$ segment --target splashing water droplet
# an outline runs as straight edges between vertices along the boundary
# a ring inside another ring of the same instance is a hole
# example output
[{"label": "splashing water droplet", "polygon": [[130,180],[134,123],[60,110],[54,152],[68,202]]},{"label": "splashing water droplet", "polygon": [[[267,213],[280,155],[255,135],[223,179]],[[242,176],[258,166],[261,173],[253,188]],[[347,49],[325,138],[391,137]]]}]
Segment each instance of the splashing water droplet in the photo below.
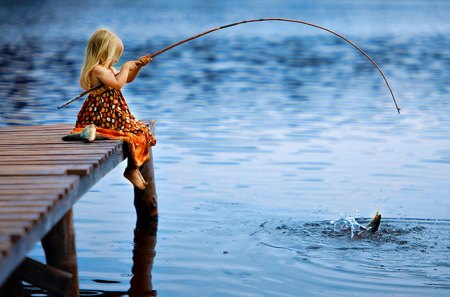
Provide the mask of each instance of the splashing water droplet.
[{"label": "splashing water droplet", "polygon": [[351,238],[354,238],[355,235],[360,235],[361,233],[362,232],[367,230],[366,227],[358,223],[355,218],[344,213],[341,213],[338,219],[330,221],[330,225],[332,223],[334,232],[342,232],[349,231],[350,229],[351,234]]}]

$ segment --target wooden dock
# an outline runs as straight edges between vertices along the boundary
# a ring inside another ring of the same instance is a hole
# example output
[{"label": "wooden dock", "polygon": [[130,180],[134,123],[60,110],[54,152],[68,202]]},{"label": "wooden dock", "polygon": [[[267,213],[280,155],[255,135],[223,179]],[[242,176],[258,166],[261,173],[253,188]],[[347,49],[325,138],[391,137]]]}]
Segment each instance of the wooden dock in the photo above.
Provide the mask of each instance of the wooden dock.
[{"label": "wooden dock", "polygon": [[[42,126],[23,126],[0,128],[0,287],[8,285],[12,275],[64,296],[77,296],[79,293],[72,208],[75,202],[106,174],[126,158],[127,146],[116,140],[103,140],[90,143],[61,141],[61,137],[67,134],[72,129],[73,125],[46,125]],[[144,191],[135,188],[135,202],[138,218],[144,219],[157,216],[157,202],[154,179],[152,160],[141,167],[141,172],[150,185]],[[27,254],[40,239],[46,255],[47,266],[26,258]],[[54,275],[53,284],[48,284],[49,280],[46,274]],[[151,127],[154,132],[154,120]]]}]

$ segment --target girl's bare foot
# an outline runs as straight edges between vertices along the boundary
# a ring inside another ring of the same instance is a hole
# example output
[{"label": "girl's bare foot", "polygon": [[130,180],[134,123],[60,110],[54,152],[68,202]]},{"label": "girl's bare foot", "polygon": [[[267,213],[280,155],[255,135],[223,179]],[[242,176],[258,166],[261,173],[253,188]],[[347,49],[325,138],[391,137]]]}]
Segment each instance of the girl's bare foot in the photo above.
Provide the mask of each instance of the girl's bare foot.
[{"label": "girl's bare foot", "polygon": [[139,169],[137,171],[138,173],[140,178],[146,187],[148,184],[147,180],[146,182],[145,180],[141,173]]},{"label": "girl's bare foot", "polygon": [[142,176],[137,168],[133,169],[126,168],[124,172],[124,177],[128,179],[133,185],[139,189],[144,190],[147,184],[144,180]]}]

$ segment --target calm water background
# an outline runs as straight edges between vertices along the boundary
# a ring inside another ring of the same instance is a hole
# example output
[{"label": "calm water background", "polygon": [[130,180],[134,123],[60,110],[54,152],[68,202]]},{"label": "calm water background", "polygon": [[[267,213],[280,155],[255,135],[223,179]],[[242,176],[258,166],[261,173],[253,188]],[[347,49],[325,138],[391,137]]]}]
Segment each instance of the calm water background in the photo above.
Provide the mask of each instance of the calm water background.
[{"label": "calm water background", "polygon": [[[56,107],[79,93],[78,78],[86,42],[95,29],[105,26],[118,33],[125,45],[125,52],[119,64],[216,26],[244,19],[267,17],[284,17],[306,20],[334,29],[364,48],[384,70],[393,87],[403,112],[398,115],[380,75],[358,52],[328,33],[296,24],[278,23],[249,24],[214,33],[158,56],[124,92],[133,113],[141,119],[157,119],[158,144],[153,151],[160,212],[155,258],[149,245],[146,261],[153,262],[151,285],[159,296],[374,296],[447,296],[450,292],[450,185],[449,181],[450,161],[450,1],[99,1],[82,1],[71,4],[60,1],[0,1],[0,126],[74,122],[81,100],[60,111]],[[123,163],[96,185],[74,207],[81,288],[84,296],[125,296],[132,278],[134,213],[132,188],[122,177]],[[364,218],[370,217],[379,207],[386,219],[378,236],[352,240],[348,232],[333,230],[329,222],[344,213]],[[38,244],[31,253],[32,257],[43,260],[43,250]],[[42,291],[29,287],[34,296],[42,296]]]}]

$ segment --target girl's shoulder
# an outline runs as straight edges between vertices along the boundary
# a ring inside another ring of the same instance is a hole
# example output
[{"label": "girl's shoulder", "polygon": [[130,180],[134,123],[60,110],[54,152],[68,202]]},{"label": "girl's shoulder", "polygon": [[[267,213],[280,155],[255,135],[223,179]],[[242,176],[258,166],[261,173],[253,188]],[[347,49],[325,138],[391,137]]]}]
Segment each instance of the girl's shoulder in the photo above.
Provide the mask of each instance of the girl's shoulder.
[{"label": "girl's shoulder", "polygon": [[110,72],[110,70],[104,66],[100,65],[96,65],[92,70],[92,73],[95,75],[99,75],[104,74]]},{"label": "girl's shoulder", "polygon": [[99,76],[97,75],[108,74],[112,72],[115,76],[118,72],[114,67],[108,68],[102,65],[97,65],[93,68],[92,72],[93,74]]},{"label": "girl's shoulder", "polygon": [[94,86],[101,85],[104,80],[113,75],[111,71],[111,70],[104,66],[100,65],[95,65],[91,72],[91,84]]}]

